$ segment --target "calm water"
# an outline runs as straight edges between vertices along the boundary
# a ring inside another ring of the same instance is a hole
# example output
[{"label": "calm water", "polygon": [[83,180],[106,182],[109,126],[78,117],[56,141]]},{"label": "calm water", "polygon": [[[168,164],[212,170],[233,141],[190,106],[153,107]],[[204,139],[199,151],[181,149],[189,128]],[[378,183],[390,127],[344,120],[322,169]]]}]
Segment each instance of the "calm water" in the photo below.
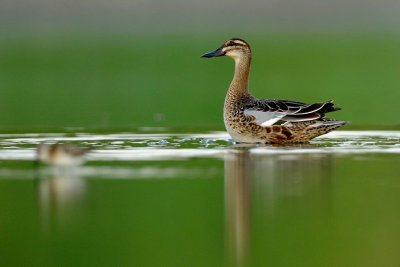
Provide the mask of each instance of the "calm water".
[{"label": "calm water", "polygon": [[[0,134],[0,257],[3,266],[244,266],[400,266],[400,208],[400,131],[338,131],[307,145],[286,147],[234,145],[225,132],[214,132],[194,134],[169,134],[160,129],[157,133],[79,134]],[[42,141],[61,141],[93,148],[85,165],[67,170],[33,166],[34,148]]]}]

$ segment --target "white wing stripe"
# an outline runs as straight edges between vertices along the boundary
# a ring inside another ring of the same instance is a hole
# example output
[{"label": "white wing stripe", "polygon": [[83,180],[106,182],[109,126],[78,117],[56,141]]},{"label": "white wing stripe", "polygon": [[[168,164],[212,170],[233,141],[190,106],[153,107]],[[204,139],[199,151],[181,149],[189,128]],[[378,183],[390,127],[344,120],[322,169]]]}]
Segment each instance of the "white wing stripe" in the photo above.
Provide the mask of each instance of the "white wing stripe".
[{"label": "white wing stripe", "polygon": [[259,111],[248,109],[244,110],[244,115],[249,116],[254,116],[255,118],[255,122],[261,126],[264,127],[273,125],[275,123],[284,117],[287,113],[279,112],[267,112]]}]

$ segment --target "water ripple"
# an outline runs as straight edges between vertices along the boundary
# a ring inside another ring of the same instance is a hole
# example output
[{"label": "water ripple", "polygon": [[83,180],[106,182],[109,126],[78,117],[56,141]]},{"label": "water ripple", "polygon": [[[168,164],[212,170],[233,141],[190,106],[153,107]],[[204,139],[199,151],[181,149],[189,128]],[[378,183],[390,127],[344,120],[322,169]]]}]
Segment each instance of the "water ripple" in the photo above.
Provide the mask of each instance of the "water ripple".
[{"label": "water ripple", "polygon": [[95,134],[80,133],[73,136],[53,133],[43,134],[0,134],[0,160],[33,160],[36,146],[42,142],[58,142],[73,143],[85,147],[89,147],[94,150],[89,154],[88,159],[94,161],[121,161],[144,160],[176,160],[197,157],[208,157],[221,158],[232,149],[245,146],[254,154],[319,154],[366,154],[371,153],[400,154],[400,131],[336,131],[316,139],[311,144],[287,146],[261,145],[235,145],[226,132],[212,132],[201,134],[182,134],[160,133],[145,134],[139,133]]}]

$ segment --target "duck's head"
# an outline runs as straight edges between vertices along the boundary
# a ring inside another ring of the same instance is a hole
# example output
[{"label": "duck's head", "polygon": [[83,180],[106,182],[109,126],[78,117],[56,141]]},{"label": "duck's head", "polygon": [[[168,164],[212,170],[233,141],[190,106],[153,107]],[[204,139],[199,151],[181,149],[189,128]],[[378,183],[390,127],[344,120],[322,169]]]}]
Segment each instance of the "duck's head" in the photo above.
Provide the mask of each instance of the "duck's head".
[{"label": "duck's head", "polygon": [[202,55],[202,57],[207,58],[223,56],[228,56],[236,60],[242,57],[247,55],[247,56],[251,54],[251,50],[250,46],[247,42],[242,39],[238,38],[233,38],[228,40],[224,43],[224,44],[215,50]]}]

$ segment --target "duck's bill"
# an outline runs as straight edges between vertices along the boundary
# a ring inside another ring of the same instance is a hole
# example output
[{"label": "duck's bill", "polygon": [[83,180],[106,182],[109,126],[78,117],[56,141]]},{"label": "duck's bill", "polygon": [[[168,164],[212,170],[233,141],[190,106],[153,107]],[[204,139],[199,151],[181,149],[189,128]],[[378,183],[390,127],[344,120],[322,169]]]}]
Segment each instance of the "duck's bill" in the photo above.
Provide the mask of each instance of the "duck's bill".
[{"label": "duck's bill", "polygon": [[201,57],[208,58],[215,57],[224,56],[225,54],[225,53],[222,49],[222,47],[219,48],[215,50],[202,55]]}]

